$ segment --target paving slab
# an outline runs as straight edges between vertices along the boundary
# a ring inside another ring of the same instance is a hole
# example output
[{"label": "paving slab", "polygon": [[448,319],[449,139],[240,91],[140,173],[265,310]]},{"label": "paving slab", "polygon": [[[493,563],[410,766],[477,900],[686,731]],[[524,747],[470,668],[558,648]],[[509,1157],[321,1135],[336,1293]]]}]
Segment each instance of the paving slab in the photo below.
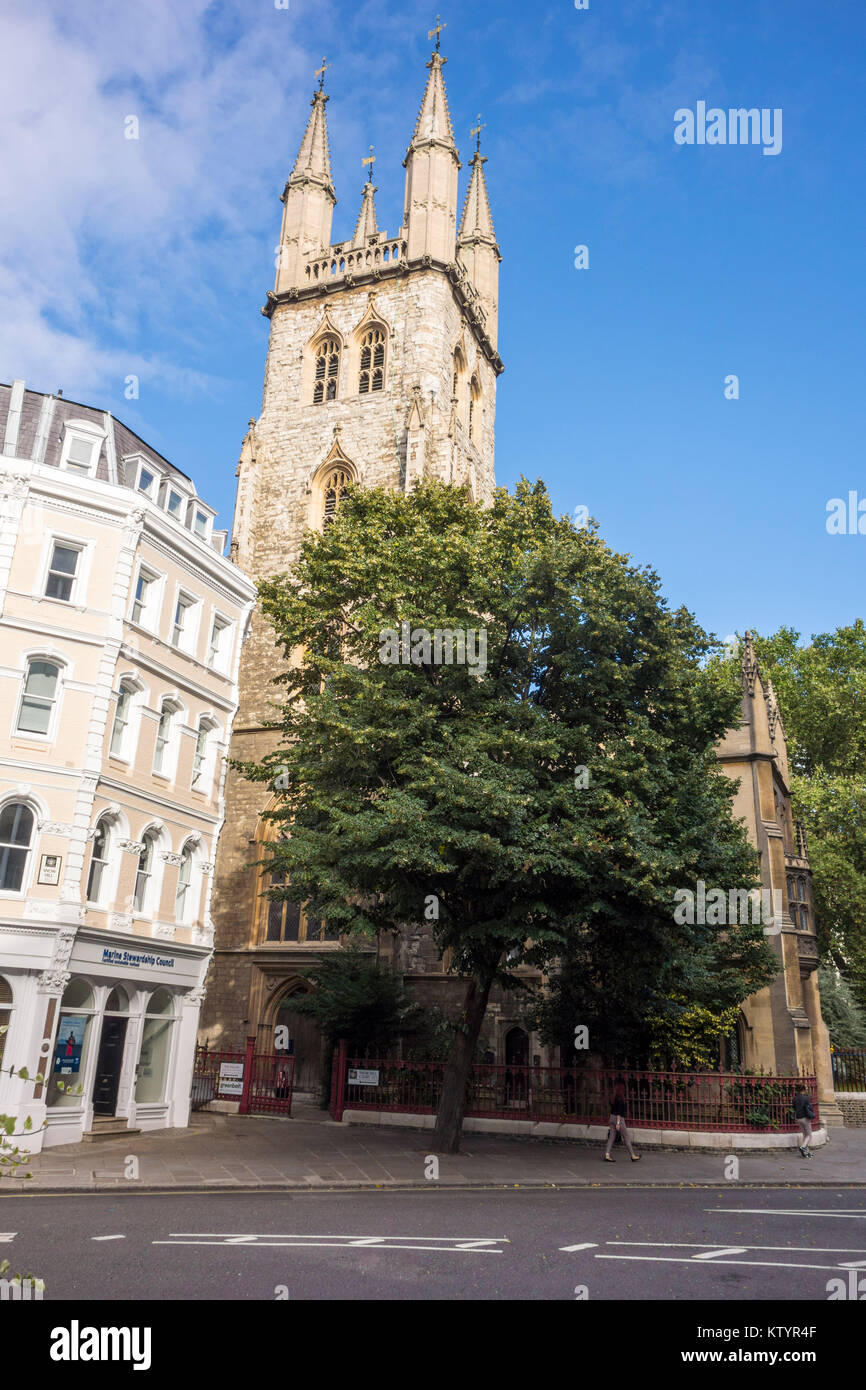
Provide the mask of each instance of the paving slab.
[{"label": "paving slab", "polygon": [[[298,1111],[304,1117],[295,1119],[196,1113],[189,1128],[124,1134],[100,1144],[98,1153],[79,1144],[58,1146],[32,1157],[25,1170],[32,1178],[10,1176],[0,1191],[59,1192],[73,1190],[190,1190],[217,1186],[234,1190],[409,1187],[544,1186],[571,1187],[720,1185],[730,1180],[730,1154],[723,1149],[701,1151],[671,1143],[643,1150],[640,1163],[631,1163],[623,1149],[614,1150],[615,1163],[602,1163],[603,1144],[590,1141],[466,1133],[462,1153],[433,1155],[430,1131],[335,1124],[307,1106]],[[737,1181],[772,1186],[866,1184],[866,1129],[831,1129],[828,1141],[807,1161],[794,1149],[737,1153]],[[128,1155],[138,1158],[138,1179],[124,1176]],[[438,1157],[438,1179],[427,1178],[429,1156]],[[640,1130],[633,1131],[633,1140],[640,1151]]]}]

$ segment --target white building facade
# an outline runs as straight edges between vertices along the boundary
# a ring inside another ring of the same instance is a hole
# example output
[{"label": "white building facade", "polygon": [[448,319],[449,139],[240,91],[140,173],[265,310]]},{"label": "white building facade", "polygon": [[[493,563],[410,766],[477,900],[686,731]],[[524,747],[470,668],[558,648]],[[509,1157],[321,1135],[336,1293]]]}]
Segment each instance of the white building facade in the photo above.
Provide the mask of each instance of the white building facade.
[{"label": "white building facade", "polygon": [[[114,1129],[140,1130],[186,1125],[198,1018],[213,941],[210,907],[213,867],[222,820],[226,753],[237,702],[237,666],[254,599],[254,587],[223,553],[225,533],[213,531],[214,514],[185,476],[107,412],[28,390],[18,381],[0,388],[0,950],[0,1055],[0,1114],[15,1115],[21,1146],[32,1151]],[[23,1067],[46,1078],[35,1084],[13,1074]]]}]

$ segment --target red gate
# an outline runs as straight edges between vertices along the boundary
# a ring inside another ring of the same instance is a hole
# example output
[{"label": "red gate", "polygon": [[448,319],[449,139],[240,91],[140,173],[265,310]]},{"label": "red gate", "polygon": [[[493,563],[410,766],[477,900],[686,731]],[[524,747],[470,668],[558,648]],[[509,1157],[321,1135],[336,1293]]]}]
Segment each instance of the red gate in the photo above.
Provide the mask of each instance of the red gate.
[{"label": "red gate", "polygon": [[294,1073],[294,1056],[284,1053],[248,1054],[245,1076],[244,1095],[241,1102],[240,1113],[291,1115],[291,1109]]},{"label": "red gate", "polygon": [[212,1051],[206,1046],[196,1048],[191,1094],[192,1109],[199,1109],[214,1100],[238,1100],[240,1114],[263,1114],[291,1116],[291,1109],[294,1079],[294,1056],[284,1052],[256,1053],[254,1036],[247,1039],[246,1052]]}]

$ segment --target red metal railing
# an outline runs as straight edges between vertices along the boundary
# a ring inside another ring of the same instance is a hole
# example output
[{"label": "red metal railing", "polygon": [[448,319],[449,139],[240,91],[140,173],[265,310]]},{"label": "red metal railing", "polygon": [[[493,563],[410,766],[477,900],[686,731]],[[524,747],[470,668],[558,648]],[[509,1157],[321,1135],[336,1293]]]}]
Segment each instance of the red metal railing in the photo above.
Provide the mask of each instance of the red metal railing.
[{"label": "red metal railing", "polygon": [[834,1047],[831,1054],[835,1090],[841,1092],[866,1092],[866,1048],[844,1048]]},{"label": "red metal railing", "polygon": [[283,1053],[268,1054],[253,1054],[246,1107],[249,1113],[291,1115],[294,1068],[294,1056]]},{"label": "red metal railing", "polygon": [[239,1078],[231,1074],[241,1067],[240,1078],[242,1084],[245,1052],[235,1050],[211,1050],[206,1047],[196,1047],[191,1090],[191,1105],[193,1110],[199,1109],[214,1099],[241,1100],[241,1092],[236,1084]]},{"label": "red metal railing", "polygon": [[[607,1124],[615,1083],[623,1083],[629,1126],[675,1130],[766,1132],[794,1132],[798,1128],[793,1113],[794,1088],[800,1082],[805,1084],[813,1105],[816,1127],[819,1122],[816,1078],[812,1077],[745,1076],[732,1073],[686,1073],[476,1064],[473,1068],[467,1089],[466,1116],[562,1123]],[[339,1120],[344,1109],[369,1110],[430,1114],[436,1112],[441,1094],[445,1064],[403,1061],[390,1058],[351,1059],[340,1050],[335,1058],[331,1113]]]},{"label": "red metal railing", "polygon": [[291,1115],[294,1073],[294,1057],[286,1053],[255,1053],[255,1037],[248,1037],[245,1051],[211,1050],[206,1046],[196,1048],[191,1091],[192,1109],[200,1109],[212,1100],[235,1100],[239,1102],[239,1113],[276,1114]]}]

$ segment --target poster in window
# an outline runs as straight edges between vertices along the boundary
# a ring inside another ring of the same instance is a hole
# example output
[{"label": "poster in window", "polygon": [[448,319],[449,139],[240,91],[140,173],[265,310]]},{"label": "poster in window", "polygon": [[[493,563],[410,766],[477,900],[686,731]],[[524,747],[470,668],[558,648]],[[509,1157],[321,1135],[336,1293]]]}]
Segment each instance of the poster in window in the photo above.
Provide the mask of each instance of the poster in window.
[{"label": "poster in window", "polygon": [[62,857],[58,855],[47,854],[41,856],[38,878],[38,884],[57,885],[59,881]]},{"label": "poster in window", "polygon": [[60,1021],[55,1049],[54,1073],[64,1075],[76,1074],[79,1072],[83,1045],[88,1017],[63,1014]]}]

